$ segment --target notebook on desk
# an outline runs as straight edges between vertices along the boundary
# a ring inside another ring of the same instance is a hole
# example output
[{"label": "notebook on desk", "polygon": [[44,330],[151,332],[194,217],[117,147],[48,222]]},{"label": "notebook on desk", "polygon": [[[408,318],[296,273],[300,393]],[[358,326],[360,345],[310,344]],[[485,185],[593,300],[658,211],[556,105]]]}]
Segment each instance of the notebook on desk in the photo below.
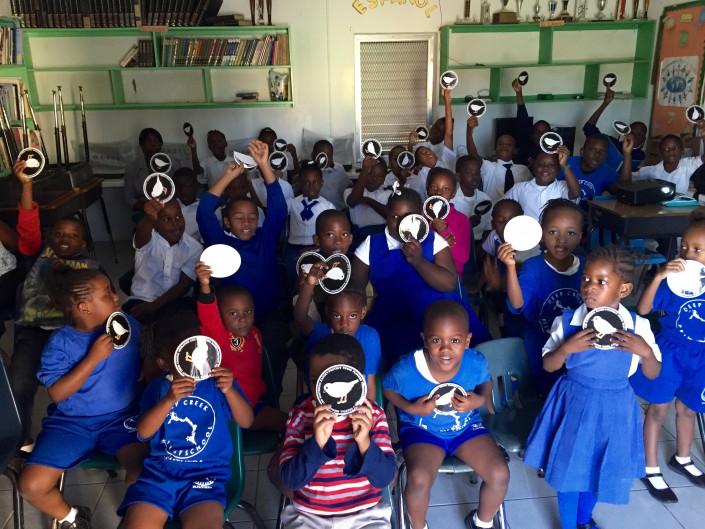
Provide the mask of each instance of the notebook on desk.
[{"label": "notebook on desk", "polygon": [[686,207],[695,206],[699,205],[699,202],[691,196],[682,193],[678,193],[671,199],[666,201],[662,201],[661,204],[665,206],[672,207]]}]

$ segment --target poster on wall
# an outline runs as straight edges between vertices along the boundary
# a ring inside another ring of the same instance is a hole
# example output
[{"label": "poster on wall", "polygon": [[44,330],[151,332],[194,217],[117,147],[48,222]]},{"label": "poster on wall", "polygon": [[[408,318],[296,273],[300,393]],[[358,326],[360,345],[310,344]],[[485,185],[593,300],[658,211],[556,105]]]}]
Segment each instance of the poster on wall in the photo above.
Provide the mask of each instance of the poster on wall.
[{"label": "poster on wall", "polygon": [[696,56],[689,56],[685,57],[675,57],[662,60],[660,71],[658,91],[658,103],[663,106],[688,107],[696,102],[696,94],[698,79],[698,72],[699,58]]}]

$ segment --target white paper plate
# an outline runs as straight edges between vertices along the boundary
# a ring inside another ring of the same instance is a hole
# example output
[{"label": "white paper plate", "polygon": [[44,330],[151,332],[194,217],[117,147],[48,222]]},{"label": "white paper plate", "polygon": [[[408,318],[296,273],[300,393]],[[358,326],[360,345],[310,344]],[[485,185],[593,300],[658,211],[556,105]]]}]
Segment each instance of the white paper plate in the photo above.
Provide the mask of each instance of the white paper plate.
[{"label": "white paper plate", "polygon": [[511,219],[505,226],[504,235],[504,240],[512,245],[513,249],[517,251],[527,251],[537,246],[541,240],[542,236],[542,229],[538,221],[527,215],[521,215]]},{"label": "white paper plate", "polygon": [[257,163],[251,156],[235,151],[234,150],[232,155],[235,160],[244,165],[246,169],[252,169],[257,167]]},{"label": "white paper plate", "polygon": [[700,296],[705,290],[705,265],[693,260],[685,260],[685,270],[682,272],[674,273],[667,276],[667,283],[670,290],[675,294],[684,298],[692,298]]},{"label": "white paper plate", "polygon": [[229,277],[237,272],[241,265],[241,257],[238,251],[233,247],[223,244],[217,244],[209,247],[202,252],[200,259],[211,268],[212,277],[219,278]]}]

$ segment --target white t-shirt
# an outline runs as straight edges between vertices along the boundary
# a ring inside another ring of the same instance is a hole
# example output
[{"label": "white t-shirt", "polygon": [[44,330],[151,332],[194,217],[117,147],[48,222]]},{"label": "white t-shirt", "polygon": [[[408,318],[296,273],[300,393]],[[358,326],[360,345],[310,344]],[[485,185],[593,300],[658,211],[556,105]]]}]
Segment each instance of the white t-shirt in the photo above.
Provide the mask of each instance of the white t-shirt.
[{"label": "white t-shirt", "polygon": [[[359,228],[369,226],[385,224],[387,219],[383,217],[371,207],[365,204],[359,204],[354,207],[350,208],[349,212],[352,224]],[[383,205],[386,205],[392,192],[391,190],[386,190],[381,186],[376,190],[371,192],[366,189],[363,192],[363,196],[368,197],[378,202]],[[343,195],[343,197],[346,202],[353,189],[346,189]]]},{"label": "white t-shirt", "polygon": [[[336,209],[333,204],[321,196],[311,201],[300,195],[293,199],[289,199],[287,203],[289,214],[289,233],[288,242],[293,245],[309,245],[313,244],[313,236],[315,232],[316,219],[321,212],[331,209]],[[310,219],[304,220],[301,215],[304,209],[304,203],[309,204],[316,202],[310,210],[313,215]]]},{"label": "white t-shirt", "polygon": [[[368,236],[358,247],[355,251],[355,255],[360,261],[369,266],[370,240],[370,236]],[[432,232],[428,235],[434,237],[433,242],[433,252],[434,256],[448,246],[447,242],[439,235],[435,232]],[[400,249],[403,245],[403,243],[391,237],[391,236],[387,227],[384,231],[387,244],[389,250],[393,250]]]},{"label": "white t-shirt", "polygon": [[511,164],[511,168],[515,184],[531,180],[533,176],[527,167],[523,165],[516,164],[512,161],[507,162],[500,160],[493,162],[483,158],[481,169],[481,174],[483,185],[483,191],[489,196],[493,203],[497,202],[505,195],[504,191],[505,179],[507,169],[503,164]]},{"label": "white t-shirt", "polygon": [[569,199],[569,191],[566,181],[555,181],[547,186],[539,186],[534,179],[527,182],[522,182],[514,185],[504,196],[504,198],[512,199],[520,203],[524,211],[524,214],[530,216],[539,221],[543,209],[549,200],[559,198]]},{"label": "white t-shirt", "polygon": [[656,179],[666,180],[675,184],[677,193],[687,193],[690,183],[690,178],[695,171],[701,166],[703,162],[701,157],[698,156],[694,157],[685,157],[681,158],[675,170],[670,173],[666,172],[664,168],[663,161],[656,165],[643,167],[637,172],[633,173],[633,180]]}]

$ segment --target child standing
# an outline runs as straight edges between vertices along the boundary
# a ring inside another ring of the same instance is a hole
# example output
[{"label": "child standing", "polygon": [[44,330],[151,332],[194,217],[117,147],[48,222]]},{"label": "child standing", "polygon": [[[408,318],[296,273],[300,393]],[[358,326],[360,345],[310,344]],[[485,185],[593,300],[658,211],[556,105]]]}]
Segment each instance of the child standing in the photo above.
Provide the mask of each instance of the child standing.
[{"label": "child standing", "polygon": [[[312,529],[327,526],[383,528],[390,528],[391,507],[381,501],[382,491],[393,479],[396,471],[396,459],[392,446],[386,417],[383,408],[368,399],[350,415],[340,417],[330,412],[328,405],[316,403],[314,397],[309,396],[289,413],[283,451],[280,460],[280,474],[283,481],[293,492],[293,503],[285,508],[281,517],[284,528]],[[365,356],[359,343],[351,336],[336,333],[325,337],[312,349],[309,361],[309,388],[315,388],[319,376],[330,366],[343,364],[365,372]]]},{"label": "child standing", "polygon": [[371,156],[366,156],[362,163],[362,169],[359,177],[350,190],[346,190],[343,196],[346,203],[350,208],[350,216],[353,227],[355,240],[362,242],[367,236],[383,231],[387,214],[387,202],[391,194],[391,190],[385,189],[383,187],[387,170],[386,164],[383,159],[376,159]]},{"label": "child standing", "polygon": [[328,160],[326,167],[322,168],[323,185],[320,191],[321,196],[334,204],[335,208],[342,211],[348,208],[343,198],[344,193],[351,183],[343,165],[334,161],[334,151],[333,146],[328,140],[320,139],[314,145],[311,154],[311,159],[315,160],[319,153],[325,153]]},{"label": "child standing", "polygon": [[[597,528],[591,514],[597,501],[626,505],[635,478],[643,476],[644,452],[641,430],[642,413],[628,380],[641,364],[641,370],[648,378],[656,378],[660,369],[660,351],[654,340],[648,321],[627,310],[620,302],[632,291],[633,258],[626,250],[613,246],[595,249],[587,258],[580,288],[584,303],[574,311],[567,311],[556,318],[551,327],[550,337],[542,349],[544,369],[555,373],[565,365],[568,373],[559,379],[551,391],[530,435],[524,459],[526,464],[545,470],[546,481],[558,492],[558,503],[562,529]],[[582,329],[582,323],[590,310],[607,306],[618,311],[628,329],[612,332],[610,350],[595,348],[598,336],[592,328]]]},{"label": "child standing", "polygon": [[209,378],[199,381],[180,375],[174,366],[174,351],[183,340],[198,334],[198,321],[191,313],[183,313],[169,319],[157,322],[152,330],[153,350],[157,364],[165,372],[152,382],[146,390],[140,404],[141,415],[137,423],[137,437],[149,443],[149,455],[145,458],[144,467],[136,483],[129,487],[117,513],[125,518],[125,529],[161,529],[167,521],[177,515],[185,529],[213,529],[223,527],[223,513],[227,498],[226,487],[230,477],[230,465],[233,449],[228,423],[231,418],[242,428],[250,427],[253,419],[252,410],[243,396],[230,370],[222,366],[213,369]]},{"label": "child standing", "polygon": [[658,465],[658,450],[660,429],[668,413],[671,401],[675,398],[677,442],[677,451],[667,463],[670,468],[685,477],[696,486],[705,487],[705,476],[691,461],[690,452],[694,434],[696,413],[705,413],[705,401],[703,397],[703,382],[705,378],[705,313],[702,309],[705,293],[688,299],[673,293],[664,280],[670,275],[684,270],[685,260],[693,260],[705,265],[705,218],[697,215],[682,234],[680,257],[666,264],[658,271],[640,299],[637,309],[640,314],[645,315],[654,311],[664,311],[660,319],[661,331],[657,337],[657,343],[663,354],[663,366],[658,378],[651,380],[638,372],[632,380],[632,385],[637,395],[650,402],[644,425],[644,438],[646,453],[646,477],[642,480],[653,497],[662,502],[671,503],[678,501],[676,495],[664,481]]},{"label": "child standing", "polygon": [[198,242],[202,241],[198,227],[196,216],[197,216],[198,203],[199,201],[197,197],[198,189],[198,180],[195,172],[191,168],[183,167],[174,172],[175,197],[178,201],[185,224],[185,233],[190,236]]},{"label": "child standing", "polygon": [[128,485],[137,479],[146,447],[139,442],[133,424],[137,409],[136,404],[141,392],[139,344],[141,325],[128,315],[132,335],[123,348],[115,349],[111,337],[105,330],[105,322],[112,313],[119,310],[118,298],[107,277],[96,270],[86,269],[76,270],[67,267],[56,270],[50,280],[51,297],[69,322],[52,334],[44,349],[37,377],[46,388],[52,402],[35,445],[20,475],[19,485],[24,498],[47,515],[58,520],[61,529],[90,529],[90,510],[84,507],[70,507],[56,485],[63,471],[75,467],[97,450],[117,458],[126,471],[125,480]]},{"label": "child standing", "polygon": [[[478,409],[487,402],[492,390],[492,383],[486,361],[483,355],[470,348],[471,336],[467,311],[458,303],[448,300],[439,300],[429,305],[424,315],[423,330],[424,347],[401,358],[383,378],[384,395],[399,411],[399,436],[407,466],[406,502],[412,529],[424,528],[431,488],[437,473],[445,457],[454,455],[475,470],[484,482],[480,490],[479,508],[466,517],[466,528],[493,528],[492,520],[504,500],[509,482],[509,470],[502,454],[482,423]],[[455,392],[450,400],[452,412],[439,412],[435,405],[439,397],[428,398],[435,387],[443,383],[455,383],[466,390],[467,396]]]},{"label": "child standing", "polygon": [[[571,200],[555,199],[548,202],[541,217],[541,224],[543,232],[542,241],[545,248],[543,254],[527,259],[518,276],[516,268],[516,253],[510,243],[501,244],[496,255],[507,267],[507,301],[509,310],[516,314],[522,313],[527,322],[524,339],[532,375],[540,391],[546,395],[560,374],[556,369],[549,373],[541,366],[542,348],[548,338],[553,322],[563,311],[576,309],[581,303],[580,284],[582,277],[583,260],[572,253],[581,240],[583,221],[582,209]],[[536,162],[541,164],[541,155]]]},{"label": "child standing", "polygon": [[226,153],[227,143],[225,135],[220,130],[212,130],[207,133],[207,145],[212,154],[202,162],[199,161],[197,153],[197,143],[193,136],[188,137],[187,144],[191,150],[193,169],[199,176],[199,182],[210,188],[218,181],[229,165],[233,160],[232,156]]},{"label": "child standing", "polygon": [[425,192],[422,188],[421,180],[418,174],[414,174],[408,169],[404,169],[400,167],[397,161],[398,155],[406,149],[402,146],[398,145],[392,148],[389,153],[389,171],[387,174],[383,185],[385,189],[392,190],[394,182],[398,182],[400,187],[407,187],[421,194]]},{"label": "child standing", "polygon": [[492,203],[490,197],[483,191],[479,189],[482,185],[481,168],[483,161],[466,155],[458,158],[455,169],[459,188],[451,202],[459,212],[468,217],[473,230],[474,241],[481,241],[486,231],[490,230]]}]

